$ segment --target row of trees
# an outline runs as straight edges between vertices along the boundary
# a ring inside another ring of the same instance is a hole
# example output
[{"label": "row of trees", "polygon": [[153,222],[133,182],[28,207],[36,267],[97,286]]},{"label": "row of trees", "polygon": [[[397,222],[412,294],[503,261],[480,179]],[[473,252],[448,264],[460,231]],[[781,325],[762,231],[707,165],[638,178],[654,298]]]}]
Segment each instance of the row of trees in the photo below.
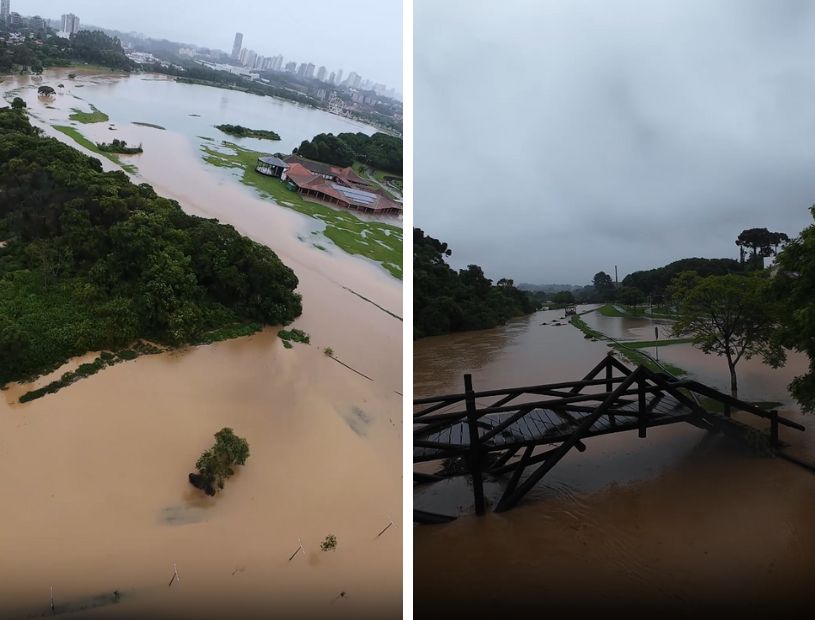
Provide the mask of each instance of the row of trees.
[{"label": "row of trees", "polygon": [[58,37],[51,32],[38,34],[32,38],[19,42],[0,41],[0,72],[5,73],[20,70],[26,70],[39,74],[48,66],[66,66],[73,62],[82,62],[100,65],[114,69],[129,71],[133,68],[133,64],[126,56],[118,38],[110,37],[100,31],[88,31],[84,30],[76,33],[69,39]]},{"label": "row of trees", "polygon": [[361,133],[319,134],[311,140],[305,140],[294,152],[304,157],[315,160],[344,167],[350,166],[356,160],[372,167],[401,175],[403,170],[403,143],[401,138],[378,132],[371,136]]},{"label": "row of trees", "polygon": [[538,308],[527,293],[515,287],[512,279],[501,279],[495,284],[485,276],[480,266],[472,265],[458,271],[453,270],[444,260],[452,254],[447,244],[427,235],[420,229],[414,228],[413,244],[414,260],[414,338],[453,332],[489,328],[506,323],[511,318],[533,312]]},{"label": "row of trees", "polygon": [[174,345],[195,341],[211,330],[238,323],[286,324],[302,313],[296,275],[269,249],[243,236],[230,226],[185,214],[176,202],[158,196],[148,184],[134,185],[123,172],[102,172],[101,163],[53,139],[41,137],[22,111],[9,108],[0,110],[0,242],[0,384],[54,367],[66,359],[92,350],[113,349],[143,338]]}]

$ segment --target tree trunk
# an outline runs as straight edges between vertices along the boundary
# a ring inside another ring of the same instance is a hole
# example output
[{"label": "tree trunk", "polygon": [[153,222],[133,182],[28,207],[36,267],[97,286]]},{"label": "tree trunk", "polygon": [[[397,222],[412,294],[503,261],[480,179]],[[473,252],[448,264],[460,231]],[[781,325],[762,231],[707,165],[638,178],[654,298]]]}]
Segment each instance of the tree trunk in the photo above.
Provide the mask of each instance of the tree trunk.
[{"label": "tree trunk", "polygon": [[728,359],[729,372],[730,370],[731,396],[734,398],[738,398],[737,389],[737,377],[736,373],[735,364],[732,364]]}]

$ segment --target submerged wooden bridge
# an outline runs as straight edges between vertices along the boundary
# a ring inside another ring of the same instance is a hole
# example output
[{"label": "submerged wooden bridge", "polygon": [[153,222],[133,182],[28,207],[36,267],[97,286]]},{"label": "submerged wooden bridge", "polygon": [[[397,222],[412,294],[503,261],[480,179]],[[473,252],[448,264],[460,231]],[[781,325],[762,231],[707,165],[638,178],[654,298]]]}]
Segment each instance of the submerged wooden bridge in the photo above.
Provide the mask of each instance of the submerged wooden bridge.
[{"label": "submerged wooden bridge", "polygon": [[[802,425],[694,381],[680,379],[639,366],[632,370],[609,354],[582,379],[534,386],[475,392],[470,375],[464,375],[465,393],[414,399],[414,463],[445,461],[442,473],[428,474],[414,472],[414,483],[428,483],[459,475],[471,475],[476,514],[484,514],[486,507],[483,489],[484,476],[508,475],[509,479],[495,508],[499,512],[511,509],[573,448],[586,451],[584,440],[596,436],[636,430],[643,439],[649,428],[671,424],[687,423],[708,431],[748,436],[771,452],[780,448],[779,425],[804,431]],[[769,423],[768,434],[731,416],[739,410]],[[442,516],[415,510],[414,521],[430,523],[451,520]]]}]

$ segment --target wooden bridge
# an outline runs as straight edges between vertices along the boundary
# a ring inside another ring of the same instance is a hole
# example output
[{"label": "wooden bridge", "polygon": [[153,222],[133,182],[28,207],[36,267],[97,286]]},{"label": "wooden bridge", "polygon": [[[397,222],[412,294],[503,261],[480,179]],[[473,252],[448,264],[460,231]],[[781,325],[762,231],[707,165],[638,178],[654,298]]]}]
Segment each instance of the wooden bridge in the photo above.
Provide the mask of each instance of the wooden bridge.
[{"label": "wooden bridge", "polygon": [[[475,392],[470,375],[464,375],[465,393],[414,399],[414,463],[443,460],[446,466],[440,474],[414,473],[414,483],[432,482],[459,475],[471,475],[476,514],[483,514],[486,508],[483,487],[483,475],[509,475],[509,480],[494,510],[500,512],[513,508],[571,449],[586,450],[585,440],[594,436],[637,430],[639,437],[646,437],[648,428],[670,424],[687,423],[712,432],[724,432],[750,438],[771,452],[782,446],[779,436],[780,424],[803,432],[805,427],[778,415],[778,411],[768,411],[692,380],[683,380],[640,366],[632,370],[609,354],[581,380],[524,387]],[[768,434],[731,416],[739,410],[769,423]],[[419,522],[441,522],[445,516],[416,511],[413,519]]]}]

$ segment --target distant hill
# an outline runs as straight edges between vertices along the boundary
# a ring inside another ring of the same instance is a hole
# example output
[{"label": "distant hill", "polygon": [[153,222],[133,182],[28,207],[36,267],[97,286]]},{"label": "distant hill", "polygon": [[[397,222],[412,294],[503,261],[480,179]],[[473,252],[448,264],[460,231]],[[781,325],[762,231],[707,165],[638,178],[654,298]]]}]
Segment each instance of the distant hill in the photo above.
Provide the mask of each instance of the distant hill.
[{"label": "distant hill", "polygon": [[562,291],[575,291],[583,288],[583,285],[565,284],[535,284],[521,283],[516,287],[522,290],[534,292],[554,293]]}]

